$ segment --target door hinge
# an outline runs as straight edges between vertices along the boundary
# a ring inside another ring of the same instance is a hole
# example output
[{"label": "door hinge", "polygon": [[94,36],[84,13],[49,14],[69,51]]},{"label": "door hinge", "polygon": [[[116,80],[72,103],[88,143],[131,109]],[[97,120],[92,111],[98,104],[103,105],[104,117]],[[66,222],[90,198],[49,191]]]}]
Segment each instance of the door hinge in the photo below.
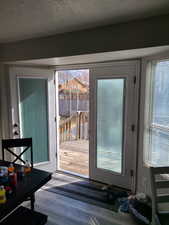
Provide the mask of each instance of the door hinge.
[{"label": "door hinge", "polygon": [[56,117],[55,115],[54,120],[56,123]]},{"label": "door hinge", "polygon": [[135,125],[133,123],[131,126],[131,131],[134,132],[135,130]]},{"label": "door hinge", "polygon": [[130,171],[130,176],[133,177],[134,176],[134,172],[132,168]]},{"label": "door hinge", "polygon": [[55,79],[53,81],[55,86],[55,83],[56,85]]},{"label": "door hinge", "polygon": [[133,81],[135,85],[136,83],[136,76],[134,76]]}]

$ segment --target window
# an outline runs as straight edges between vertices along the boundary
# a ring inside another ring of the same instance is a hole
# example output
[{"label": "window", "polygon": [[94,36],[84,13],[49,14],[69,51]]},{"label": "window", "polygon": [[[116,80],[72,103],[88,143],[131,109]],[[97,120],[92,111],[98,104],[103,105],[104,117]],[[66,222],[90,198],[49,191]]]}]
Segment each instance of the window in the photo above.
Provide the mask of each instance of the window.
[{"label": "window", "polygon": [[169,59],[164,61],[152,62],[151,65],[151,71],[148,75],[148,79],[146,83],[147,88],[146,101],[146,117],[145,148],[145,161],[150,164],[154,166],[169,166]]}]

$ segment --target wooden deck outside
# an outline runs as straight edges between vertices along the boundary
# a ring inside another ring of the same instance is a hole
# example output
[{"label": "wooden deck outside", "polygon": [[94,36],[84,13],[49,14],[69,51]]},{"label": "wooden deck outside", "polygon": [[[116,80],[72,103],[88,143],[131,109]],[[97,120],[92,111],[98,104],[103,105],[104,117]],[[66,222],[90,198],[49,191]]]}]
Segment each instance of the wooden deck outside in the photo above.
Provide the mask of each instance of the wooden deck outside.
[{"label": "wooden deck outside", "polygon": [[59,160],[60,158],[60,169],[75,173],[81,175],[85,176],[89,176],[89,141],[87,140],[76,140],[74,141],[70,141],[62,142],[60,145]]}]

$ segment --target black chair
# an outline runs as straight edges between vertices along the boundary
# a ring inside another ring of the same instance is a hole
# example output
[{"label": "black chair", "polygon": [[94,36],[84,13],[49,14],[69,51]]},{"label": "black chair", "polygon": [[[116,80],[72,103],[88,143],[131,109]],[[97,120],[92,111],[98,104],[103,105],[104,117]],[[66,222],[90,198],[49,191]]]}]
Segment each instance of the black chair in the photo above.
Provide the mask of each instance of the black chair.
[{"label": "black chair", "polygon": [[[12,163],[16,163],[17,159],[18,160],[25,164],[26,162],[21,156],[26,152],[29,150],[30,150],[30,155],[31,159],[30,161],[32,169],[33,167],[33,153],[32,142],[32,138],[24,138],[22,139],[6,139],[2,140],[2,160],[5,160],[5,151],[9,152],[9,153],[15,157],[15,158],[12,162]],[[18,147],[24,147],[23,151],[18,155],[13,151],[10,149],[16,148]]]},{"label": "black chair", "polygon": [[[18,160],[24,164],[27,162],[22,158],[23,154],[29,150],[30,150],[30,158],[31,168],[33,168],[33,153],[32,142],[32,138],[24,138],[22,139],[6,139],[2,140],[2,160],[5,160],[5,152],[7,152],[11,154],[14,158],[15,159],[11,159],[12,164],[13,163],[16,163],[17,161]],[[31,209],[34,210],[34,203],[35,199],[34,195],[35,194],[31,195],[29,200],[31,201]],[[23,150],[17,155],[12,149],[16,148],[20,148],[23,147]]]}]

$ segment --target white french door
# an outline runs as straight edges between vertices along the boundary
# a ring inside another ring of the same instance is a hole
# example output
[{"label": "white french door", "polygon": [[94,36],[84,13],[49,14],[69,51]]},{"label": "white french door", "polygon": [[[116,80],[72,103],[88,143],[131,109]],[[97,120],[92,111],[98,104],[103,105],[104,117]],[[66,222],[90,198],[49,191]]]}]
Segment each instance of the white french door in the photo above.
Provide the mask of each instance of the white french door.
[{"label": "white french door", "polygon": [[[23,138],[32,137],[33,145],[33,158],[35,167],[49,171],[56,171],[56,135],[55,112],[55,96],[54,75],[54,71],[52,70],[32,68],[18,67],[10,67],[10,76],[11,98],[11,107],[12,121],[11,128],[12,132],[11,136],[14,138]],[[28,153],[25,157],[29,160],[29,156]]]},{"label": "white french door", "polygon": [[90,166],[90,178],[95,180],[133,190],[135,183],[136,159],[137,127],[138,92],[139,75],[138,70],[138,61],[130,61],[128,62],[119,62],[103,66],[90,69],[90,144],[90,154],[89,158]]}]

